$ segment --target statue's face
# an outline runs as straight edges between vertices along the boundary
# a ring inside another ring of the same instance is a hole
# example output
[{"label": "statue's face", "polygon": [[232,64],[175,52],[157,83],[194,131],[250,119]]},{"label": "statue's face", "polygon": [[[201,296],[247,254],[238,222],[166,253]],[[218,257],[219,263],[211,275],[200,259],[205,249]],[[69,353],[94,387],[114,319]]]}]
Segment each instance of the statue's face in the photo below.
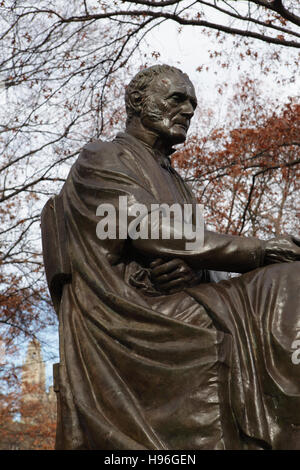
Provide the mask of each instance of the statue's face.
[{"label": "statue's face", "polygon": [[144,127],[150,130],[166,140],[172,145],[180,143],[185,141],[190,122],[197,104],[194,87],[187,77],[183,75],[168,74],[170,75],[162,75],[155,78],[147,90],[147,95],[141,113],[141,120]]}]

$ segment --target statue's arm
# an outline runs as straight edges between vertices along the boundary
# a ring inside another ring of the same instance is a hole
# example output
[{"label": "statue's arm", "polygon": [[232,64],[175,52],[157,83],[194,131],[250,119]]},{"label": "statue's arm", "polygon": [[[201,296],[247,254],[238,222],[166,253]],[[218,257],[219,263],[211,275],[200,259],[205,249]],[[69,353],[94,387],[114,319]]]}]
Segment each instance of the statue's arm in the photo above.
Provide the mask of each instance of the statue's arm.
[{"label": "statue's arm", "polygon": [[264,265],[264,258],[265,242],[255,238],[250,238],[220,234],[206,230],[204,234],[204,241],[202,246],[193,251],[186,249],[186,244],[192,241],[184,238],[180,239],[171,238],[154,240],[151,239],[145,240],[140,239],[131,241],[136,249],[149,257],[166,259],[179,258],[186,262],[195,269],[209,269],[221,271],[244,273]]},{"label": "statue's arm", "polygon": [[[135,248],[139,251],[150,257],[155,258],[170,259],[177,258],[181,259],[190,265],[193,269],[206,269],[231,272],[244,273],[265,265],[276,263],[289,262],[300,260],[300,240],[289,236],[279,237],[266,241],[251,237],[252,238],[224,234],[220,234],[206,230],[204,232],[204,240],[196,249],[190,250],[187,249],[187,243],[193,241],[182,236],[178,239],[175,235],[175,228],[171,227],[170,239],[138,239],[132,241]],[[144,224],[150,222],[145,220]]]}]

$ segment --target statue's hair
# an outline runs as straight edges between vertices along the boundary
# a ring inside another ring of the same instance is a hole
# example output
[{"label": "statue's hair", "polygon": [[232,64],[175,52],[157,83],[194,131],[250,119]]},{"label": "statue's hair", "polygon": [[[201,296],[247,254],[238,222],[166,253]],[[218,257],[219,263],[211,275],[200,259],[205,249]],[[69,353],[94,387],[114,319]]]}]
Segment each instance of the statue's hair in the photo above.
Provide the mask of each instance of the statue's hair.
[{"label": "statue's hair", "polygon": [[130,97],[132,94],[137,92],[141,94],[146,95],[146,91],[155,77],[162,75],[170,74],[170,73],[188,77],[186,74],[179,69],[175,67],[164,64],[162,65],[155,65],[148,68],[142,70],[134,76],[129,84],[126,89],[125,96],[125,102],[127,117],[127,122],[129,122],[132,116],[136,114],[136,110],[134,108],[131,103]]}]

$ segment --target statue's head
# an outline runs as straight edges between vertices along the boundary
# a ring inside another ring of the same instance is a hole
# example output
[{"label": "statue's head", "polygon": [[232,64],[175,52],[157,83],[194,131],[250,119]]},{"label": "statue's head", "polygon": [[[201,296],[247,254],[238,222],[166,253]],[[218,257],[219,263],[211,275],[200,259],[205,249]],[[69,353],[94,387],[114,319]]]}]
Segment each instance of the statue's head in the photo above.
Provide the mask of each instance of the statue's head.
[{"label": "statue's head", "polygon": [[186,74],[177,68],[166,65],[156,65],[140,71],[131,81],[126,89],[125,100],[127,116],[127,126],[138,121],[142,124],[145,130],[153,133],[166,140],[172,145],[185,141],[188,128],[195,109],[197,105],[197,101],[193,85]]}]

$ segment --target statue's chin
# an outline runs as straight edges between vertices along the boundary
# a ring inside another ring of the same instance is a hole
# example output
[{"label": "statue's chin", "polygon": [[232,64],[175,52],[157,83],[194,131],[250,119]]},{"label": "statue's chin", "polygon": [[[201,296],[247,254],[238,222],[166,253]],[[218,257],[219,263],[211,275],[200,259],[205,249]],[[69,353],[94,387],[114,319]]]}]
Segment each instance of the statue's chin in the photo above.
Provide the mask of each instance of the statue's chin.
[{"label": "statue's chin", "polygon": [[186,132],[178,133],[176,132],[171,134],[168,139],[171,145],[171,146],[185,142],[186,138]]}]

